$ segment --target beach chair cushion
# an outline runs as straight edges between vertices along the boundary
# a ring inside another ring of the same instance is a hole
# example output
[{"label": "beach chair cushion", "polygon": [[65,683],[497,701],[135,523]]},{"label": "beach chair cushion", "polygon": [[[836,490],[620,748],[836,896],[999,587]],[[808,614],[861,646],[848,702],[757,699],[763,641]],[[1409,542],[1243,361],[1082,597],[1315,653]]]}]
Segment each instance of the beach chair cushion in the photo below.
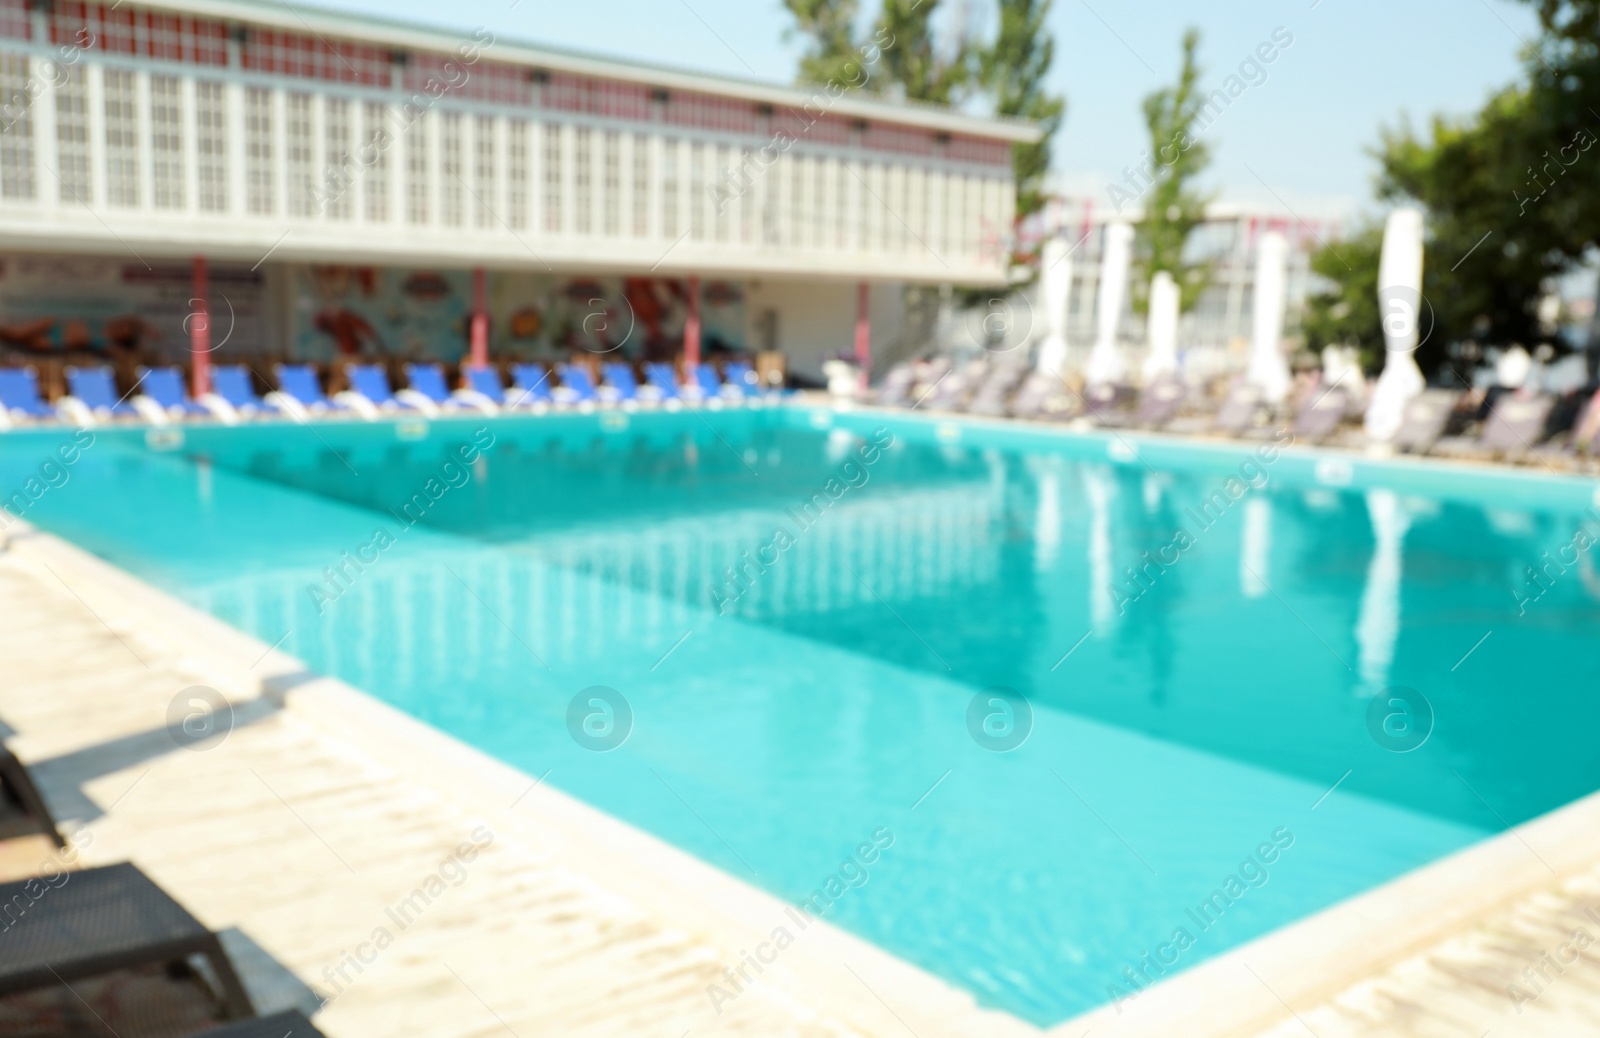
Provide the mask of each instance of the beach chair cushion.
[{"label": "beach chair cushion", "polygon": [[1217,430],[1229,433],[1242,433],[1256,424],[1262,407],[1262,393],[1259,387],[1249,383],[1240,383],[1231,390],[1216,414],[1214,425]]},{"label": "beach chair cushion", "polygon": [[1162,379],[1147,386],[1140,395],[1136,419],[1139,425],[1151,428],[1162,428],[1175,417],[1187,396],[1187,389],[1182,383],[1168,379]]},{"label": "beach chair cushion", "polygon": [[760,388],[758,378],[753,368],[749,363],[741,361],[734,361],[725,365],[724,371],[725,387],[731,387],[745,394],[758,392]]},{"label": "beach chair cushion", "polygon": [[113,415],[132,415],[137,413],[133,407],[122,400],[121,395],[117,393],[111,369],[106,367],[84,368],[67,367],[66,372],[71,395],[96,412],[106,412]]},{"label": "beach chair cushion", "polygon": [[0,403],[7,411],[18,412],[31,417],[51,417],[55,411],[41,399],[35,372],[30,368],[0,368]]},{"label": "beach chair cushion", "polygon": [[1294,434],[1299,439],[1316,442],[1326,439],[1336,431],[1342,422],[1349,406],[1349,396],[1344,389],[1337,386],[1324,391],[1319,388],[1305,406],[1297,412],[1294,422]]},{"label": "beach chair cushion", "polygon": [[706,363],[701,363],[695,367],[696,384],[701,393],[708,397],[714,397],[720,395],[722,388],[722,383],[713,365]]}]

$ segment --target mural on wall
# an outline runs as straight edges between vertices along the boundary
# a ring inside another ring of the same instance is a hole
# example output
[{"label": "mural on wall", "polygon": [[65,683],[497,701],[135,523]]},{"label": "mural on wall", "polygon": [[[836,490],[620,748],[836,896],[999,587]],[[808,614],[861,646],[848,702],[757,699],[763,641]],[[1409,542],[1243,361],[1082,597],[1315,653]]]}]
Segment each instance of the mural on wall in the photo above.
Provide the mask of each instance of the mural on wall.
[{"label": "mural on wall", "polygon": [[[358,356],[417,357],[456,362],[466,353],[473,278],[467,271],[402,270],[338,266],[296,267],[291,284],[294,316],[291,351],[296,358],[319,361]],[[486,301],[490,316],[490,347],[492,355],[525,358],[564,358],[573,352],[616,353],[635,359],[669,358],[680,349],[687,312],[687,284],[673,279],[570,276],[525,272],[491,272],[486,279]],[[745,292],[737,282],[703,282],[701,298],[702,340],[706,352],[745,348]]]},{"label": "mural on wall", "polygon": [[[0,347],[41,358],[56,354],[89,352],[115,356],[136,355],[141,362],[165,364],[186,362],[189,356],[188,320],[195,311],[190,264],[125,262],[89,257],[19,256],[6,258],[0,265]],[[263,353],[268,347],[263,322],[266,295],[264,274],[241,265],[213,264],[209,267],[212,349],[222,355]]]}]

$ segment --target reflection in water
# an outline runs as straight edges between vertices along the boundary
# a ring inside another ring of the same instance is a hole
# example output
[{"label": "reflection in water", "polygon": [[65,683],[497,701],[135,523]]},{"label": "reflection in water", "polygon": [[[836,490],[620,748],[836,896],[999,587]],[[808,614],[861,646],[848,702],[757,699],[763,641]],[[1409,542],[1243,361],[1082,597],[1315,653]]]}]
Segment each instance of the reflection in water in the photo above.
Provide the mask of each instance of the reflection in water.
[{"label": "reflection in water", "polygon": [[1030,458],[1028,467],[1036,484],[1036,503],[1034,529],[1035,555],[1034,564],[1037,572],[1044,573],[1053,570],[1056,566],[1061,540],[1062,519],[1061,515],[1059,466],[1050,462],[1054,459]]},{"label": "reflection in water", "polygon": [[1109,590],[1114,584],[1111,534],[1110,529],[1110,504],[1116,493],[1116,483],[1110,468],[1100,465],[1084,465],[1083,472],[1085,494],[1090,510],[1090,518],[1087,543],[1089,571],[1088,592],[1092,627],[1099,637],[1105,637],[1117,623],[1119,612],[1115,609]]},{"label": "reflection in water", "polygon": [[1388,685],[1400,628],[1400,602],[1403,540],[1411,523],[1410,513],[1391,490],[1375,489],[1367,493],[1366,498],[1376,543],[1368,571],[1356,632],[1360,653],[1360,672],[1363,695],[1374,695]]},{"label": "reflection in water", "polygon": [[1252,495],[1245,503],[1239,579],[1241,592],[1246,598],[1256,598],[1267,594],[1270,586],[1270,560],[1272,506],[1267,498]]}]

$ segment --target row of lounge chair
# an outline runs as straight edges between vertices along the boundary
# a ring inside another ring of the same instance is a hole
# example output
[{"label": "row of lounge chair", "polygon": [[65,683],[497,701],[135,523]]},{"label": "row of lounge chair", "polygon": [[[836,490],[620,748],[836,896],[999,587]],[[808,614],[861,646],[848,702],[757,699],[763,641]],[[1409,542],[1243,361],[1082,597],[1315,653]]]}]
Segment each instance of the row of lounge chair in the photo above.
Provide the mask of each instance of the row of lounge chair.
[{"label": "row of lounge chair", "polygon": [[[1101,426],[1244,437],[1287,426],[1301,443],[1359,446],[1365,443],[1359,425],[1365,402],[1340,385],[1309,384],[1287,406],[1271,407],[1257,387],[1238,379],[1219,401],[1207,399],[1176,379],[1159,379],[1138,390],[1122,385],[1087,386],[1079,392],[1058,375],[981,358],[958,366],[942,359],[897,365],[887,373],[875,401],[882,406],[1094,424]],[[1553,394],[1522,390],[1477,394],[1466,390],[1429,389],[1410,401],[1392,447],[1401,452],[1452,457],[1550,461],[1600,457],[1600,393],[1561,400]]]},{"label": "row of lounge chair", "polygon": [[[0,883],[0,912],[5,930],[0,935],[0,999],[126,971],[163,967],[170,975],[195,975],[210,990],[216,1015],[227,1022],[197,1034],[193,1038],[323,1038],[322,1033],[298,1010],[259,1016],[218,936],[132,863],[120,863]],[[68,845],[26,768],[0,742],[0,786],[9,802],[32,819],[60,848]],[[207,968],[203,974],[190,970],[190,960],[202,960]]]},{"label": "row of lounge chair", "polygon": [[349,388],[329,395],[314,367],[307,364],[276,364],[277,387],[263,395],[257,391],[254,371],[245,365],[217,365],[212,370],[212,391],[198,400],[191,398],[178,368],[141,368],[133,391],[118,395],[110,368],[66,368],[69,394],[49,404],[41,397],[36,373],[31,368],[0,368],[0,428],[23,422],[63,419],[81,425],[126,418],[161,424],[192,418],[211,418],[230,423],[258,416],[283,415],[295,418],[343,413],[369,419],[388,413],[409,411],[430,417],[451,411],[474,410],[490,414],[509,409],[546,410],[551,408],[724,406],[759,402],[758,380],[749,363],[728,362],[722,378],[710,363],[696,365],[691,381],[681,382],[672,363],[644,364],[645,382],[640,384],[630,363],[618,361],[602,364],[602,381],[597,385],[585,364],[560,364],[554,374],[541,363],[510,364],[511,386],[505,386],[498,368],[461,366],[462,385],[452,390],[440,363],[404,364],[407,386],[395,390],[383,365],[350,363],[344,369]]}]

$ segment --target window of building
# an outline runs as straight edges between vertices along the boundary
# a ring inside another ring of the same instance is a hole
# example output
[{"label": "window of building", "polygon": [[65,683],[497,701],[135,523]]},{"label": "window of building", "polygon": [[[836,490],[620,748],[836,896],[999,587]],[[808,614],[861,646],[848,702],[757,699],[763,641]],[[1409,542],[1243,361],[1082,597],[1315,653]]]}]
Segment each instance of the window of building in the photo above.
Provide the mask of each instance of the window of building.
[{"label": "window of building", "polygon": [[329,219],[349,220],[353,213],[353,197],[357,173],[351,148],[352,125],[351,104],[348,100],[339,98],[326,98],[324,111],[326,155],[322,175],[318,178],[321,195],[318,205]]},{"label": "window of building", "polygon": [[842,159],[837,161],[835,180],[835,193],[833,209],[835,220],[834,235],[836,248],[846,248],[849,244],[849,238],[852,215],[851,201],[854,189],[855,178],[852,174],[847,161]]},{"label": "window of building", "polygon": [[312,95],[303,93],[289,93],[285,100],[285,141],[287,173],[287,206],[289,215],[296,217],[311,217],[317,212],[317,186],[313,155]]},{"label": "window of building", "polygon": [[591,129],[586,126],[579,126],[575,133],[574,180],[574,223],[576,233],[587,235],[593,231],[593,146]]},{"label": "window of building", "polygon": [[615,131],[607,131],[604,136],[603,147],[604,174],[603,179],[604,233],[610,237],[621,234],[621,135]]},{"label": "window of building", "polygon": [[649,235],[649,204],[652,179],[651,172],[651,139],[643,134],[636,134],[634,138],[633,171],[633,234],[642,238]]},{"label": "window of building", "polygon": [[833,160],[818,156],[813,158],[813,184],[811,194],[811,243],[814,247],[825,248],[831,245],[831,212],[835,203],[830,190],[833,179],[829,175]]},{"label": "window of building", "polygon": [[387,123],[388,107],[382,103],[364,103],[363,148],[358,153],[354,175],[360,179],[364,199],[365,219],[370,222],[387,222],[390,216],[389,149],[392,141]]},{"label": "window of building", "polygon": [[84,65],[80,63],[58,65],[59,85],[55,91],[57,151],[57,173],[61,181],[61,199],[63,203],[77,202],[87,205],[92,204],[92,183],[90,165],[88,107]]},{"label": "window of building", "polygon": [[15,54],[2,54],[0,60],[0,95],[11,100],[6,106],[5,118],[0,121],[0,196],[10,199],[33,199],[36,189],[34,174],[33,123],[28,88],[28,57]]},{"label": "window of building", "polygon": [[550,123],[544,127],[545,148],[544,153],[544,210],[545,230],[550,233],[562,232],[563,208],[562,176],[564,161],[563,157],[562,128],[560,124]]},{"label": "window of building", "polygon": [[185,187],[186,173],[182,126],[183,121],[181,87],[180,79],[172,76],[153,75],[150,80],[152,143],[152,181],[154,206],[159,209],[182,209],[185,204]]},{"label": "window of building", "polygon": [[269,215],[275,211],[273,180],[273,138],[272,90],[250,86],[246,91],[246,170],[248,209],[253,214]]},{"label": "window of building", "polygon": [[141,199],[139,135],[139,120],[135,76],[132,71],[119,69],[104,69],[105,138],[108,200],[112,205],[139,206]]},{"label": "window of building", "polygon": [[474,146],[474,187],[476,194],[476,225],[480,228],[494,228],[499,222],[493,207],[496,196],[496,120],[492,117],[480,116],[476,118]]},{"label": "window of building", "polygon": [[516,230],[526,229],[528,222],[528,185],[529,175],[528,124],[520,120],[512,120],[509,125],[508,144],[507,194],[509,211],[507,215],[509,226]]},{"label": "window of building", "polygon": [[441,221],[448,226],[460,226],[464,223],[463,189],[465,180],[464,171],[462,134],[463,130],[461,112],[444,112],[441,117],[440,148],[441,175],[440,196]]},{"label": "window of building", "polygon": [[428,133],[429,119],[425,112],[417,114],[404,133],[404,148],[406,171],[407,222],[414,224],[428,224],[431,217]]},{"label": "window of building", "polygon": [[690,143],[688,165],[688,186],[689,230],[691,240],[701,241],[706,239],[708,231],[706,219],[708,207],[705,172],[706,149],[703,143],[697,141]]},{"label": "window of building", "polygon": [[223,83],[211,81],[196,81],[196,117],[197,135],[195,144],[198,161],[198,198],[200,209],[206,212],[226,212],[229,207],[228,196],[225,87]]},{"label": "window of building", "polygon": [[787,180],[790,207],[785,240],[791,245],[802,248],[810,245],[810,216],[812,204],[810,192],[814,183],[812,174],[813,158],[803,155],[791,155]]},{"label": "window of building", "polygon": [[679,155],[678,140],[668,137],[663,142],[661,188],[662,186],[662,230],[663,236],[676,240],[681,232],[679,225],[679,182],[678,177]]}]

